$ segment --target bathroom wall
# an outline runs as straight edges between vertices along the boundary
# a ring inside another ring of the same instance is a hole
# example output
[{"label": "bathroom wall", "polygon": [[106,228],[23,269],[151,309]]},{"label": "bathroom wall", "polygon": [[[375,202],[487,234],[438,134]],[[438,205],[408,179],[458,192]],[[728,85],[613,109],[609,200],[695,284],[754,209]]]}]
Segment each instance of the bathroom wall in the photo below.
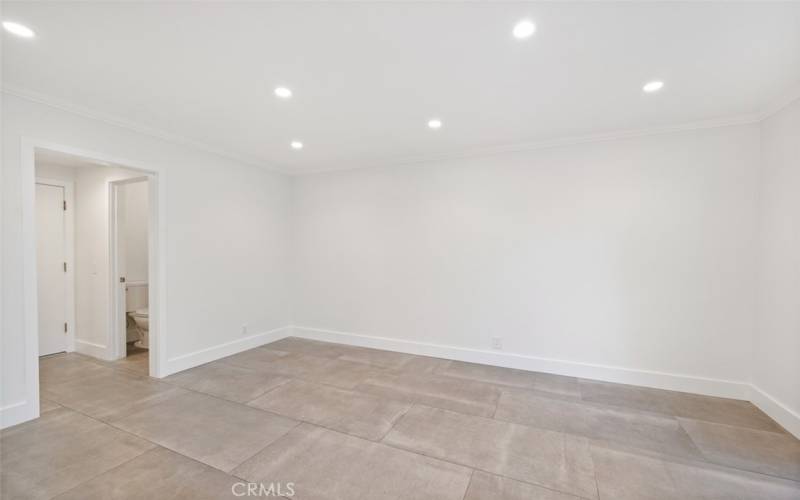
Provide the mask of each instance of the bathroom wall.
[{"label": "bathroom wall", "polygon": [[[120,271],[126,278],[126,311],[131,312],[149,307],[148,260],[148,220],[149,216],[148,205],[148,192],[149,186],[147,181],[139,181],[119,185],[117,206],[118,214],[118,252],[120,263]],[[128,343],[139,339],[139,333],[132,320],[128,319],[127,338]]]},{"label": "bathroom wall", "polygon": [[76,169],[75,193],[76,263],[75,272],[76,280],[76,350],[92,356],[104,358],[109,357],[108,346],[110,285],[109,268],[109,181],[142,176],[140,172],[121,168],[109,167],[87,166]]},{"label": "bathroom wall", "polygon": [[122,217],[120,217],[120,231],[124,238],[125,270],[127,282],[136,284],[146,282],[148,278],[148,183],[144,181],[125,184],[120,187],[119,202]]}]

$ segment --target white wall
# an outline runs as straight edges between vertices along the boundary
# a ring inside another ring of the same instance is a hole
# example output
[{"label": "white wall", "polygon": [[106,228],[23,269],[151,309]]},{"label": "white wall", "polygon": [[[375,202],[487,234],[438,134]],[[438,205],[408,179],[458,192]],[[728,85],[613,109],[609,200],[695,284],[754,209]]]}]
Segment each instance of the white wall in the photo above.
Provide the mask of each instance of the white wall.
[{"label": "white wall", "polygon": [[128,282],[146,282],[148,278],[148,185],[146,181],[133,182],[120,186],[121,202],[124,219],[120,221],[120,232],[124,234],[125,256],[125,266],[126,278]]},{"label": "white wall", "polygon": [[34,403],[28,400],[33,379],[26,374],[23,267],[21,141],[24,136],[119,158],[127,158],[143,165],[157,165],[165,170],[163,181],[167,194],[166,218],[167,320],[166,327],[168,370],[182,368],[223,352],[220,348],[233,349],[247,342],[241,331],[242,323],[248,323],[250,335],[285,327],[290,319],[287,289],[287,236],[288,178],[190,148],[3,93],[2,97],[2,258],[2,356],[0,405],[3,426],[31,417]]},{"label": "white wall", "polygon": [[141,172],[113,167],[88,166],[76,168],[75,193],[75,241],[76,253],[75,274],[76,296],[76,350],[91,355],[99,356],[105,350],[104,357],[112,358],[109,335],[110,292],[109,235],[109,182],[142,176]]},{"label": "white wall", "polygon": [[[70,208],[74,211],[75,279],[75,320],[74,331],[77,351],[87,354],[107,358],[111,357],[108,334],[109,330],[109,182],[117,180],[141,177],[141,172],[124,168],[96,166],[88,163],[78,167],[69,167],[36,162],[36,178],[71,180],[74,184],[74,205]],[[131,280],[147,281],[147,232],[148,228],[147,195],[147,182],[122,185],[120,200],[122,218],[120,232],[126,235],[122,254],[129,265],[126,274]]]},{"label": "white wall", "polygon": [[76,177],[76,173],[75,168],[59,165],[54,165],[43,163],[37,161],[35,169],[37,178],[51,179],[55,180],[74,181]]},{"label": "white wall", "polygon": [[763,176],[761,186],[761,210],[759,270],[760,285],[758,321],[753,344],[755,354],[753,382],[758,391],[755,396],[759,405],[766,409],[787,428],[800,437],[800,99],[763,122],[761,135]]},{"label": "white wall", "polygon": [[[737,397],[752,379],[761,408],[790,415],[798,409],[798,239],[797,104],[761,124],[692,131],[437,163],[334,172],[290,179],[39,104],[3,95],[3,282],[2,391],[3,419],[27,394],[23,333],[20,138],[26,136],[166,167],[168,350],[172,370],[214,358],[242,344],[241,323],[248,323],[250,334],[294,324],[299,334],[396,348],[440,353],[509,365]],[[504,351],[490,351],[490,337],[502,337]]]},{"label": "white wall", "polygon": [[[325,330],[393,339],[375,344],[420,351],[413,342],[460,348],[462,357],[637,383],[736,396],[743,396],[751,355],[751,334],[754,323],[754,272],[759,142],[758,125],[745,125],[428,164],[345,171],[297,177],[293,180],[294,322],[301,334],[360,341],[357,337],[327,334]],[[505,353],[543,359],[495,356],[466,350],[489,350],[492,337],[502,337]]]}]

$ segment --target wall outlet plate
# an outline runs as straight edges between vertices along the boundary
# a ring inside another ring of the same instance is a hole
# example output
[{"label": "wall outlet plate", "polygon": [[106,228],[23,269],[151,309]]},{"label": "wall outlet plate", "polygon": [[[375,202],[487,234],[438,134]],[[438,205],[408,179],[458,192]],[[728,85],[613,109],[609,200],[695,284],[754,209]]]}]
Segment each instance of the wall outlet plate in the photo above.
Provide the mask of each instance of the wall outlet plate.
[{"label": "wall outlet plate", "polygon": [[502,338],[498,337],[492,337],[491,342],[492,349],[498,350],[502,350],[503,349],[502,342]]},{"label": "wall outlet plate", "polygon": [[241,334],[243,335],[247,335],[248,331],[248,326],[247,324],[243,324],[241,330]]}]

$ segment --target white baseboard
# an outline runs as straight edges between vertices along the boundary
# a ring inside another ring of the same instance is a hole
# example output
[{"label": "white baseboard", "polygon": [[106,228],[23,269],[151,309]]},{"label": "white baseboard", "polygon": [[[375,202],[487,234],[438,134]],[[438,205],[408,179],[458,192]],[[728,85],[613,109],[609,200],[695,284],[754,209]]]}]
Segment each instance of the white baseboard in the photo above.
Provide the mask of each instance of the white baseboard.
[{"label": "white baseboard", "polygon": [[611,366],[550,359],[532,356],[418,342],[298,326],[291,326],[291,335],[311,339],[434,357],[463,361],[598,380],[721,397],[740,399],[748,399],[751,388],[748,383]]},{"label": "white baseboard", "polygon": [[108,361],[114,359],[110,355],[109,350],[107,346],[86,341],[79,339],[75,339],[75,351],[81,354],[83,354],[100,359]]},{"label": "white baseboard", "polygon": [[772,418],[797,438],[800,439],[800,414],[792,410],[761,389],[751,384],[749,400],[761,410]]},{"label": "white baseboard", "polygon": [[250,349],[288,337],[290,333],[290,326],[285,326],[262,333],[246,337],[222,344],[192,352],[187,354],[174,357],[167,360],[167,365],[162,371],[164,376],[172,374]]},{"label": "white baseboard", "polygon": [[0,429],[4,429],[32,419],[36,409],[26,401],[20,401],[0,408]]}]

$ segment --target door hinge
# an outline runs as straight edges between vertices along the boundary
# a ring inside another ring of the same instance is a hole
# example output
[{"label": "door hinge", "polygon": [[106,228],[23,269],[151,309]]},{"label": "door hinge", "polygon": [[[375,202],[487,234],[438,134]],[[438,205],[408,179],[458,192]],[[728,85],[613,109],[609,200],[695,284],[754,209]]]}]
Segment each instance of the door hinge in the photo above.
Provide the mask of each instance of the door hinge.
[{"label": "door hinge", "polygon": [[63,210],[66,211],[67,209],[67,203],[64,199],[63,204]]},{"label": "door hinge", "polygon": [[66,274],[67,270],[67,264],[65,261],[63,264],[63,270]]},{"label": "door hinge", "polygon": [[68,323],[65,322],[64,325],[64,333],[67,333],[68,331]]}]

